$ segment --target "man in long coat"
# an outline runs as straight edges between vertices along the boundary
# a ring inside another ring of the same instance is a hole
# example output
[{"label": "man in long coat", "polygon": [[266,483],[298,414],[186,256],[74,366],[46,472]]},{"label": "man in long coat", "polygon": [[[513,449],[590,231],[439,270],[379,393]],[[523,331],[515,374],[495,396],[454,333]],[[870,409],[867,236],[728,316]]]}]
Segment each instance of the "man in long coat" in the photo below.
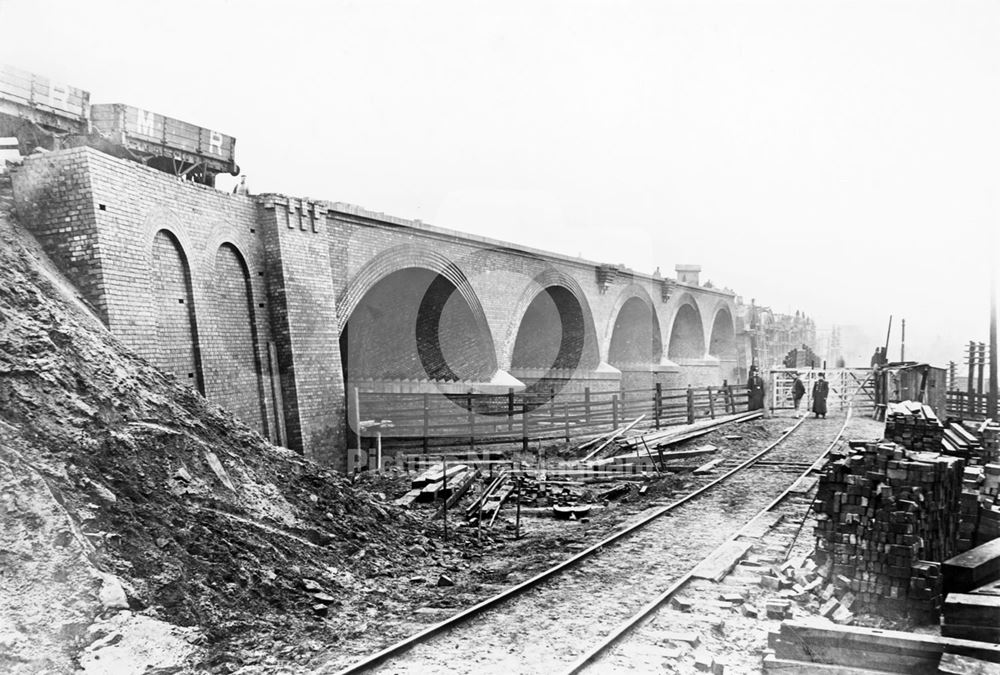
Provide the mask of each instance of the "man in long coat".
[{"label": "man in long coat", "polygon": [[797,371],[794,375],[791,392],[794,406],[795,413],[794,414],[795,418],[801,417],[799,409],[801,401],[805,393],[805,388]]},{"label": "man in long coat", "polygon": [[825,378],[824,373],[819,373],[818,378],[814,385],[812,392],[812,400],[813,398],[812,410],[815,414],[817,418],[821,417],[825,419],[827,412],[827,398],[829,391],[829,385]]},{"label": "man in long coat", "polygon": [[756,366],[751,366],[748,382],[748,410],[752,411],[764,408],[764,400],[765,392],[764,381],[759,374]]}]

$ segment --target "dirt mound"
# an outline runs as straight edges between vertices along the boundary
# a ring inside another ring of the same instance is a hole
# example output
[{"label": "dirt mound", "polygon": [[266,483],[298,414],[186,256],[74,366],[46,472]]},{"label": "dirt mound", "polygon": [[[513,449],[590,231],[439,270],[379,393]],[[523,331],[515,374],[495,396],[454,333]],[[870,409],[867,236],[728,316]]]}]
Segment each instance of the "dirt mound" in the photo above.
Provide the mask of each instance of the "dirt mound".
[{"label": "dirt mound", "polygon": [[111,629],[94,629],[95,615],[128,608],[150,618],[200,629],[185,636],[190,643],[201,643],[199,667],[224,671],[239,663],[240,645],[295,635],[299,643],[309,633],[325,644],[361,629],[379,605],[364,599],[365,578],[407,569],[410,544],[421,539],[412,517],[289,451],[275,448],[233,417],[131,353],[88,314],[30,239],[16,228],[0,202],[0,515],[4,523],[0,546],[0,670],[61,671],[81,664],[81,650]]}]

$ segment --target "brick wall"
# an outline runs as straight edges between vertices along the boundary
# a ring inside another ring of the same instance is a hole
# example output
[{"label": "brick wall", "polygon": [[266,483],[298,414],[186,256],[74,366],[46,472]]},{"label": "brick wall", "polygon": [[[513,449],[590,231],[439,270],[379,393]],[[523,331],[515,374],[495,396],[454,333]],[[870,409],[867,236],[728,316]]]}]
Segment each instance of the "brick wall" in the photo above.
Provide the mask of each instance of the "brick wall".
[{"label": "brick wall", "polygon": [[[36,234],[47,253],[77,286],[115,335],[139,354],[205,393],[211,401],[240,413],[244,421],[278,442],[277,425],[265,423],[280,416],[269,383],[267,348],[271,335],[268,313],[263,245],[256,221],[255,203],[250,197],[228,194],[84,147],[28,158],[13,176],[19,218]],[[246,311],[215,312],[233,284],[232,261],[218,254],[224,245],[237,252],[247,268],[243,276]],[[232,386],[234,363],[243,371],[240,388]],[[258,340],[246,352],[254,334]]]},{"label": "brick wall", "polygon": [[14,208],[19,221],[31,231],[60,271],[72,281],[84,299],[94,307],[102,320],[107,321],[107,311],[104,304],[103,257],[99,248],[95,211],[98,207],[91,194],[86,148],[72,150],[33,157],[13,174]]},{"label": "brick wall", "polygon": [[220,338],[213,343],[217,351],[206,354],[211,388],[206,393],[211,400],[223,401],[241,419],[261,430],[269,430],[266,408],[263,404],[266,399],[262,366],[263,354],[256,327],[257,308],[254,303],[249,270],[243,257],[232,244],[224,243],[216,251],[214,282],[210,298],[210,315]]},{"label": "brick wall", "polygon": [[286,422],[289,447],[302,449],[307,456],[342,470],[346,468],[346,402],[339,347],[335,295],[332,276],[336,267],[331,263],[326,211],[313,202],[277,196],[264,195],[260,198],[258,216],[263,231],[267,264],[271,273],[268,282],[268,297],[272,307],[271,317],[280,368],[281,390],[287,411]]},{"label": "brick wall", "polygon": [[189,266],[176,238],[166,230],[161,230],[155,235],[152,252],[154,264],[151,273],[152,303],[155,309],[155,333],[152,337],[158,345],[151,358],[154,365],[205,394],[201,357],[196,324]]}]

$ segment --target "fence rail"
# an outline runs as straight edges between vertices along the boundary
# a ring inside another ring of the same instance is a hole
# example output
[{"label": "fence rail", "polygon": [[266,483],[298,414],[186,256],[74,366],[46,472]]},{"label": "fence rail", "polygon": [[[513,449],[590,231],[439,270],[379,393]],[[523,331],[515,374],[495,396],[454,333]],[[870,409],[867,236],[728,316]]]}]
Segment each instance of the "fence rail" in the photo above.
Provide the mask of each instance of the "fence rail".
[{"label": "fence rail", "polygon": [[971,392],[955,390],[946,391],[946,399],[947,415],[972,420],[985,420],[989,416],[987,404],[988,393]]},{"label": "fence rail", "polygon": [[379,434],[385,446],[425,449],[457,444],[473,446],[500,443],[520,442],[526,450],[530,441],[565,439],[610,431],[643,416],[636,428],[660,428],[745,411],[748,397],[745,385],[725,385],[677,389],[661,388],[593,392],[588,389],[578,393],[534,392],[496,394],[426,394],[358,392],[350,412],[355,423],[359,420],[390,421],[391,425],[372,426],[360,432],[364,439]]}]

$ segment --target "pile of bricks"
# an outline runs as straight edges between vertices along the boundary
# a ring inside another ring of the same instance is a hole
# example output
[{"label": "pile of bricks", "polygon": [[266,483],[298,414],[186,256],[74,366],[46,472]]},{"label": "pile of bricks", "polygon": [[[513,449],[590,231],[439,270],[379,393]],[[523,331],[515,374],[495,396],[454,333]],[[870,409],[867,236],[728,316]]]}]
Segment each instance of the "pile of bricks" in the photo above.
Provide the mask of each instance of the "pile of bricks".
[{"label": "pile of bricks", "polygon": [[932,408],[918,402],[907,401],[900,403],[888,403],[886,417],[885,438],[901,445],[910,450],[940,452],[944,428]]},{"label": "pile of bricks", "polygon": [[894,605],[899,609],[923,611],[933,614],[940,607],[941,591],[926,561],[941,561],[953,555],[959,532],[959,511],[964,465],[963,459],[927,452],[912,452],[892,442],[868,443],[854,453],[829,462],[821,478],[815,505],[816,517],[817,561],[832,564],[832,573],[836,579],[846,579],[861,608]]}]

